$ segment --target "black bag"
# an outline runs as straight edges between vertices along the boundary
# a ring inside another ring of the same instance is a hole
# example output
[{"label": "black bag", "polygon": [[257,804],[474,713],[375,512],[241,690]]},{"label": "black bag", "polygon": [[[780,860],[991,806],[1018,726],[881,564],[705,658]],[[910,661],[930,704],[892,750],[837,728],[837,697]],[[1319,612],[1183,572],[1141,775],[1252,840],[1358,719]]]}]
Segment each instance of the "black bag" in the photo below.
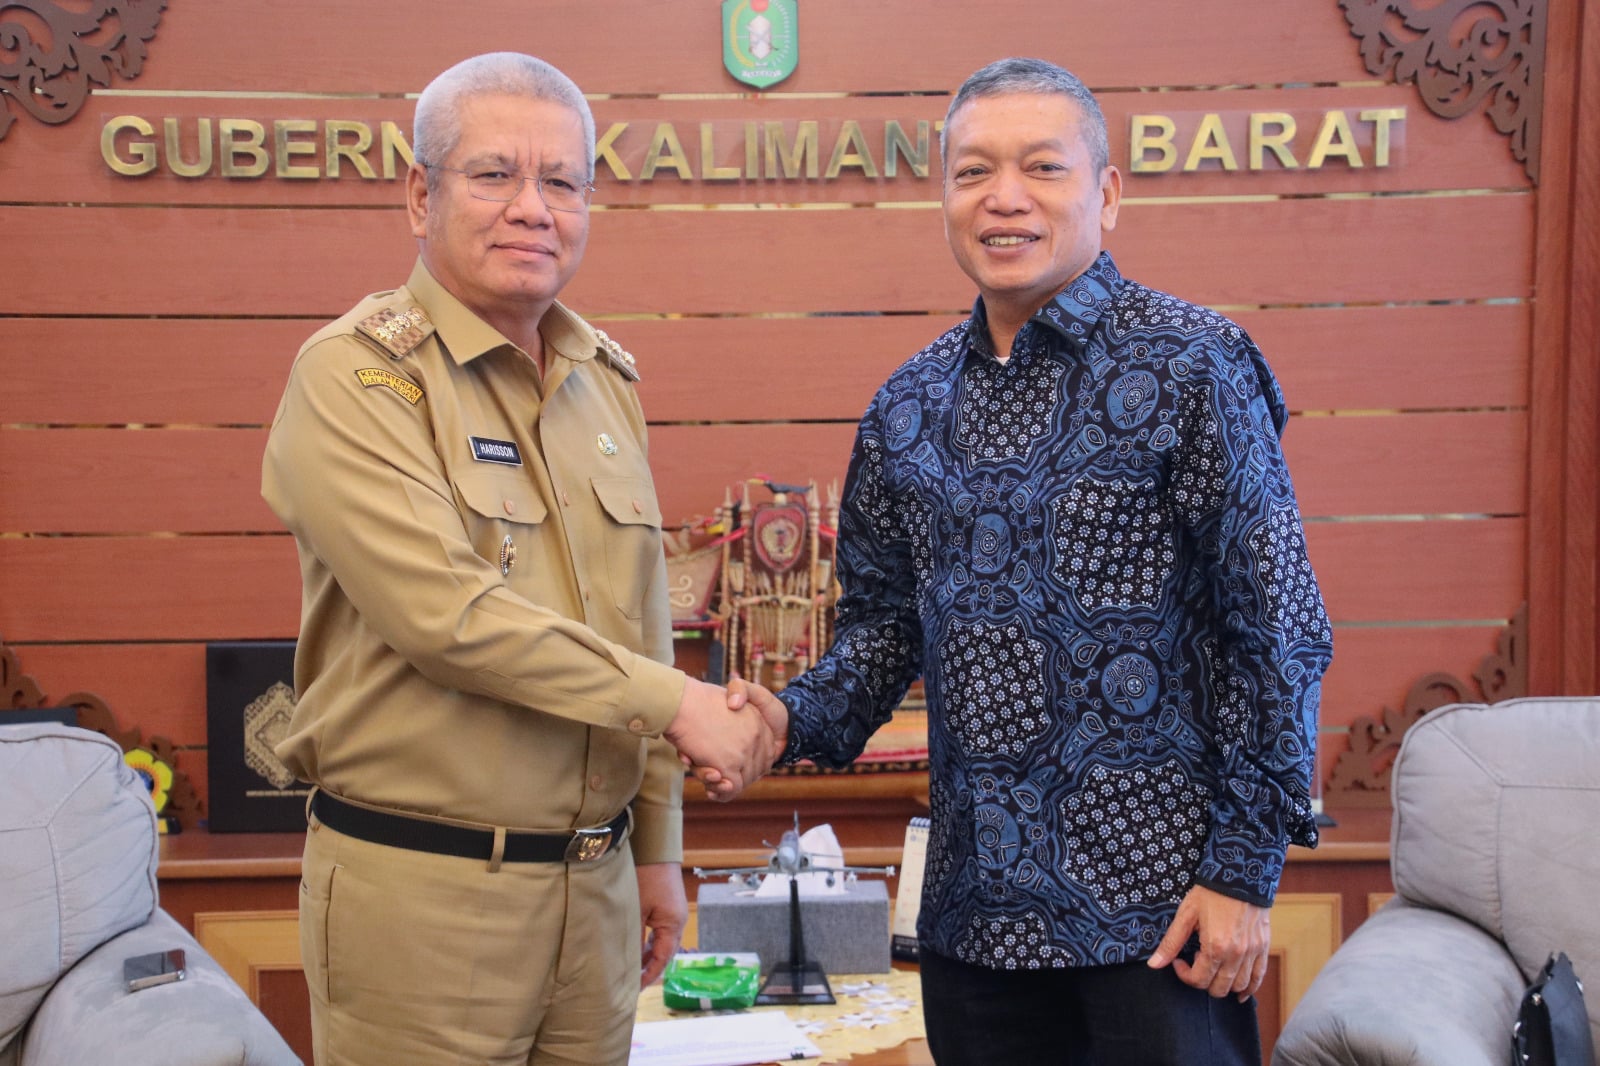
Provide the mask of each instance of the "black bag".
[{"label": "black bag", "polygon": [[1588,1019],[1582,995],[1582,987],[1565,953],[1552,954],[1542,970],[1524,992],[1513,1033],[1512,1066],[1594,1066],[1595,1060]]}]

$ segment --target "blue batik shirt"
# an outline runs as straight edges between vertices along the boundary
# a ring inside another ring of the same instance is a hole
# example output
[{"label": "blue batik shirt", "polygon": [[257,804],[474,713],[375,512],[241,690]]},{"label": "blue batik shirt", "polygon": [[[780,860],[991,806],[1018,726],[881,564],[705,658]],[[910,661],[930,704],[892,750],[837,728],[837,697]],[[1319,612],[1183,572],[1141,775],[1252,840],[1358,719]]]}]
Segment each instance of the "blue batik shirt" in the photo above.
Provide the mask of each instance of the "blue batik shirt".
[{"label": "blue batik shirt", "polygon": [[1259,351],[1242,329],[1220,315],[1124,279],[1105,253],[1021,329],[1005,363],[993,356],[980,298],[973,315],[893,372],[860,422],[842,502],[837,558],[841,589],[834,646],[780,694],[792,713],[785,760],[844,766],[922,675],[929,711],[931,829],[917,933],[930,950],[977,965],[1012,969],[1110,964],[1150,956],[1193,883],[1263,906],[1272,903],[1289,843],[1316,844],[1310,795],[1320,680],[1331,658],[1331,635],[1279,440],[1287,418],[1280,390]]}]

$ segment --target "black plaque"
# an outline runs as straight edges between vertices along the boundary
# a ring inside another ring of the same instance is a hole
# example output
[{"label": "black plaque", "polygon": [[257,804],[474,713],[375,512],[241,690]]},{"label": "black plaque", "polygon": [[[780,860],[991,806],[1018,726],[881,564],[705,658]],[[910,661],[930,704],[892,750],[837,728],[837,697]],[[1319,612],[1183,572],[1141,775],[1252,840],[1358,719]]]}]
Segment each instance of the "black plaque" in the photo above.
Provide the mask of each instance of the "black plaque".
[{"label": "black plaque", "polygon": [[305,829],[305,802],[311,788],[291,775],[272,751],[275,744],[285,735],[294,706],[293,665],[295,642],[287,641],[211,643],[206,652],[209,804],[209,828],[213,833],[299,831]]}]

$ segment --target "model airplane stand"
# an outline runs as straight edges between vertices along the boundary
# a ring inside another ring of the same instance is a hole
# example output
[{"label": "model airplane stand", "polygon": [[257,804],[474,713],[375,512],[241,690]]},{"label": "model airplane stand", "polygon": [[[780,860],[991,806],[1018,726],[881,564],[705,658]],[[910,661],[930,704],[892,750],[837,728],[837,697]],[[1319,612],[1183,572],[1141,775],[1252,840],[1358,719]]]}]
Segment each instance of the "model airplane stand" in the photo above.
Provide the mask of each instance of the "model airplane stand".
[{"label": "model airplane stand", "polygon": [[833,1004],[837,1002],[821,964],[806,960],[798,883],[792,875],[789,880],[790,908],[790,948],[789,959],[776,965],[768,976],[755,1000],[756,1005],[794,1005]]},{"label": "model airplane stand", "polygon": [[[782,898],[754,898],[747,890],[762,884],[765,877],[782,876],[788,880],[788,958],[772,967],[755,1001],[759,1004],[835,1004],[823,962],[843,973],[885,972],[889,969],[887,892],[883,882],[870,882],[875,892],[856,891],[858,873],[894,876],[893,866],[823,865],[814,861],[802,843],[798,813],[765,864],[709,870],[694,868],[696,877],[729,876],[727,885],[702,885],[698,896],[700,950],[756,951],[764,963],[782,952]],[[805,945],[799,877],[803,874],[819,874],[830,889],[842,877],[844,892],[810,899],[822,921],[819,958],[808,958]],[[875,942],[880,951],[861,950]]]}]

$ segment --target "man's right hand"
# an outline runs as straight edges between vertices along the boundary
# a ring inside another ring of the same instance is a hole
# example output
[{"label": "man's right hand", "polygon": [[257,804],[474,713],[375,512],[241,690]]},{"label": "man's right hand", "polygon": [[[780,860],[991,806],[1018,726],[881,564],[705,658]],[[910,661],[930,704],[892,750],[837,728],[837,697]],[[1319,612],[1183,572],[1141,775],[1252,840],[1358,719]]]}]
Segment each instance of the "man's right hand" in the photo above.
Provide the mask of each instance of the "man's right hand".
[{"label": "man's right hand", "polygon": [[[787,746],[789,722],[789,708],[769,690],[758,683],[748,681],[736,675],[730,679],[727,689],[727,706],[735,711],[750,704],[764,720],[769,732],[771,742],[769,750],[761,756],[763,763],[762,774],[774,765]],[[737,792],[716,768],[697,764],[684,755],[685,766],[705,788],[709,797],[715,800],[731,799]],[[751,784],[753,779],[744,781],[745,785]]]},{"label": "man's right hand", "polygon": [[729,799],[766,772],[782,748],[777,742],[764,714],[753,714],[737,709],[743,701],[732,698],[725,688],[689,678],[676,715],[664,732],[665,738],[676,747],[686,761],[716,775],[711,781],[697,773],[714,799]]}]

